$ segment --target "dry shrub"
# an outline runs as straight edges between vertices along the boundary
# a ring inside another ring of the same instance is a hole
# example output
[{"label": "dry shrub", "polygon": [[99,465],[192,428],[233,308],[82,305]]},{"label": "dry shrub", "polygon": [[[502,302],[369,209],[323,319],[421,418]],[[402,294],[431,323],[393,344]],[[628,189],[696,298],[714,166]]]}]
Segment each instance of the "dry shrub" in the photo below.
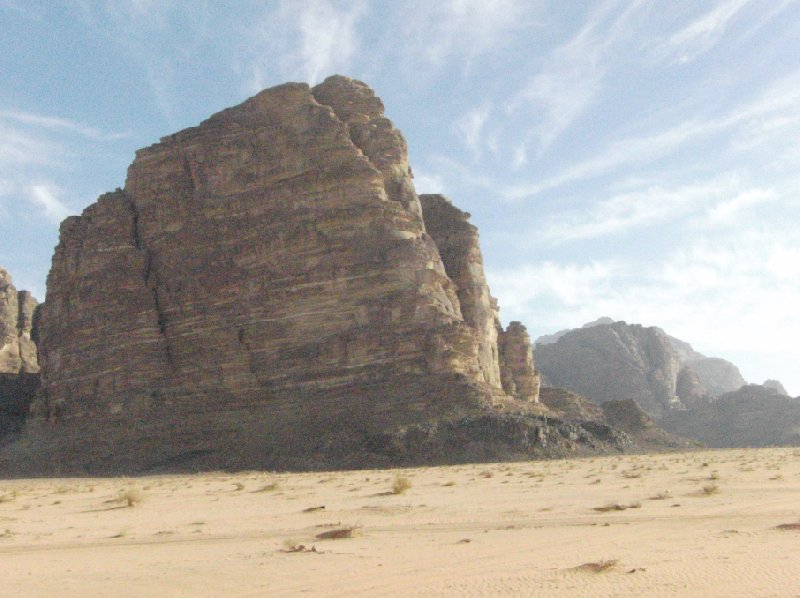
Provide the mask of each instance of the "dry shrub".
[{"label": "dry shrub", "polygon": [[657,494],[649,498],[651,499],[648,500],[664,500],[672,497],[672,493],[669,491],[665,491]]},{"label": "dry shrub", "polygon": [[800,522],[795,523],[791,523],[781,524],[775,527],[777,529],[787,531],[800,531]]},{"label": "dry shrub", "polygon": [[494,477],[494,472],[490,470],[483,470],[479,475],[482,477],[486,478],[490,478]]},{"label": "dry shrub", "polygon": [[393,481],[391,489],[391,493],[397,495],[405,493],[411,486],[411,482],[407,477],[401,476],[397,476]]},{"label": "dry shrub", "polygon": [[357,528],[353,527],[347,527],[345,528],[339,528],[326,531],[320,533],[315,536],[316,539],[324,540],[325,539],[341,539],[352,538],[354,533]]},{"label": "dry shrub", "polygon": [[269,492],[277,490],[281,486],[277,481],[274,481],[265,485],[260,488],[253,491],[254,493]]},{"label": "dry shrub", "polygon": [[601,507],[596,507],[592,509],[599,512],[622,511],[633,508],[641,508],[641,503],[637,501],[632,503],[624,504],[616,502],[614,503],[610,503],[606,505]]},{"label": "dry shrub", "polygon": [[142,502],[144,498],[142,493],[137,487],[130,487],[120,491],[117,497],[106,502],[123,504],[128,507],[132,507]]},{"label": "dry shrub", "polygon": [[602,560],[595,562],[588,562],[574,568],[575,570],[595,573],[599,573],[613,569],[617,564],[619,560],[613,559],[608,560]]},{"label": "dry shrub", "polygon": [[703,495],[708,496],[715,494],[719,491],[719,486],[716,484],[707,484],[702,487],[701,491]]}]

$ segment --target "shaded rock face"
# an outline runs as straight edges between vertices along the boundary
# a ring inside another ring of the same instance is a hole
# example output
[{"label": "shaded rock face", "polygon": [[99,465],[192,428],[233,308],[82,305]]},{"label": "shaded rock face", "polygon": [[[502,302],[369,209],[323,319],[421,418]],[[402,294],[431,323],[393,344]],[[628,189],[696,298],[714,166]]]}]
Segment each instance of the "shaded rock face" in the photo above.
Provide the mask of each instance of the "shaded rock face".
[{"label": "shaded rock face", "polygon": [[772,389],[757,385],[746,385],[736,391],[724,394],[716,400],[686,411],[669,412],[659,423],[662,427],[689,438],[695,439],[710,447],[755,447],[778,446],[800,446],[800,400],[780,396]]},{"label": "shaded rock face", "polygon": [[706,391],[713,396],[717,397],[723,394],[737,390],[746,383],[739,370],[733,363],[720,358],[702,357],[689,360],[685,362],[695,373]]},{"label": "shaded rock face", "polygon": [[710,398],[705,386],[701,381],[699,376],[692,367],[684,365],[678,373],[676,384],[676,394],[685,406],[690,407],[702,402],[707,402]]},{"label": "shaded rock face", "polygon": [[574,330],[562,336],[556,343],[536,346],[536,365],[553,386],[565,388],[601,403],[606,401],[624,398],[634,398],[648,414],[658,417],[668,410],[681,406],[676,386],[681,364],[666,335],[659,329],[621,322]]},{"label": "shaded rock face", "polygon": [[11,278],[5,269],[0,268],[0,373],[37,373],[39,369],[36,344],[32,339],[34,314],[38,303],[28,291],[19,291],[13,286]]},{"label": "shaded rock face", "polygon": [[540,381],[539,376],[534,367],[534,358],[530,338],[524,325],[517,321],[512,321],[505,331],[501,331],[499,337],[500,368],[504,390],[509,394],[521,400],[538,403],[539,397]]},{"label": "shaded rock face", "polygon": [[[40,319],[42,384],[26,434],[7,459],[25,458],[53,471],[111,472],[209,468],[316,467],[332,464],[332,448],[394,427],[471,413],[504,399],[495,303],[486,285],[476,231],[464,214],[439,197],[426,197],[424,209],[414,190],[403,137],[384,116],[381,100],[364,84],[338,75],[311,89],[306,84],[282,84],[136,153],[124,188],[102,196],[80,216],[65,219],[48,280],[47,300]],[[535,401],[535,378],[529,340],[527,357],[522,346],[507,353],[519,397]]]},{"label": "shaded rock face", "polygon": [[39,369],[34,327],[37,302],[28,291],[19,291],[13,286],[11,278],[5,269],[0,268],[0,444],[7,442],[9,435],[20,431],[27,415],[34,395],[38,387]]}]

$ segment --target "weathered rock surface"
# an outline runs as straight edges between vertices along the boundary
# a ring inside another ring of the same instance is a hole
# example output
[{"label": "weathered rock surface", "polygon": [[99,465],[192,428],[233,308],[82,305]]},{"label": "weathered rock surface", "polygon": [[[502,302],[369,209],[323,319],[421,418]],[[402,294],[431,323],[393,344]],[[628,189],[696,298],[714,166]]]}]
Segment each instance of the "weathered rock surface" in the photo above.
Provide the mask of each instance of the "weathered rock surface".
[{"label": "weathered rock surface", "polygon": [[592,399],[600,403],[611,400],[633,398],[650,415],[658,417],[667,411],[683,406],[677,395],[677,380],[681,364],[666,335],[659,328],[645,328],[639,325],[617,322],[612,324],[602,324],[571,331],[561,337],[556,343],[537,345],[536,350],[537,367],[553,386],[567,389]]},{"label": "weathered rock surface", "polygon": [[800,446],[800,400],[778,395],[775,390],[758,385],[745,385],[737,391],[725,394],[717,399],[706,404],[686,411],[675,411],[668,414],[658,422],[665,429],[689,438],[695,439],[710,447],[754,447],[777,446]]},{"label": "weathered rock surface", "polygon": [[28,291],[19,291],[13,286],[11,278],[5,269],[0,268],[0,444],[8,441],[10,434],[19,432],[28,414],[31,402],[38,386],[39,370],[36,345],[33,339],[34,333],[34,316],[37,306],[37,302]]},{"label": "weathered rock surface", "polygon": [[[498,345],[499,312],[496,300],[491,296],[484,272],[482,255],[480,250],[477,227],[468,222],[470,215],[458,209],[443,195],[423,194],[420,198],[426,230],[435,242],[448,275],[455,285],[464,321],[476,331],[479,340],[478,359],[484,382],[496,389],[503,388],[511,397],[517,394],[501,384],[501,378]],[[529,365],[530,374],[534,374],[532,360]]]},{"label": "weathered rock surface", "polygon": [[[47,299],[40,316],[41,389],[23,438],[4,452],[5,466],[51,473],[109,473],[208,468],[314,468],[346,462],[354,467],[366,439],[411,426],[498,413],[495,403],[524,415],[525,405],[536,401],[536,378],[528,339],[515,328],[507,337],[505,359],[513,371],[504,377],[498,342],[497,307],[486,286],[476,232],[464,214],[439,197],[427,197],[424,210],[414,190],[404,139],[384,115],[381,100],[363,83],[336,76],[311,89],[305,84],[286,84],[268,90],[137,153],[124,188],[102,196],[80,216],[65,219],[47,283]],[[502,392],[505,378],[515,381],[517,401]],[[363,465],[384,458],[364,456]]]},{"label": "weathered rock surface", "polygon": [[539,400],[540,381],[539,376],[534,367],[533,351],[530,338],[524,325],[517,321],[512,321],[506,329],[500,331],[499,340],[500,368],[503,387],[508,394],[524,401],[535,402]]},{"label": "weathered rock surface", "polygon": [[763,387],[774,390],[778,395],[785,396],[789,396],[787,391],[780,381],[772,379],[767,379],[762,385]]},{"label": "weathered rock surface", "polygon": [[0,373],[34,373],[39,371],[36,345],[32,339],[33,318],[38,303],[28,291],[19,291],[13,286],[12,281],[6,270],[0,267]]},{"label": "weathered rock surface", "polygon": [[723,394],[737,390],[747,383],[736,366],[730,362],[721,358],[704,357],[688,360],[686,363],[696,374],[703,386],[710,395],[717,397]]}]

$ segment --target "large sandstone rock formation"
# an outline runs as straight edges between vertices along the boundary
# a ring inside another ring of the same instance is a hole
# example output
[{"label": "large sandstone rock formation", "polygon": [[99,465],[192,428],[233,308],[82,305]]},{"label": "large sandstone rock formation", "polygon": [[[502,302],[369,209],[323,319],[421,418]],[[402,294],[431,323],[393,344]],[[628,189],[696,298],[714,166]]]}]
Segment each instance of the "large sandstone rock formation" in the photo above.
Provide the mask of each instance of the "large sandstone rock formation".
[{"label": "large sandstone rock formation", "polygon": [[306,84],[286,84],[268,90],[137,153],[124,188],[102,196],[80,216],[65,219],[47,283],[47,298],[41,317],[42,388],[24,438],[9,458],[60,471],[142,471],[163,468],[337,466],[370,463],[368,439],[404,426],[469,416],[497,405],[522,411],[539,396],[529,343],[513,327],[501,352],[497,307],[486,285],[476,231],[466,215],[439,196],[416,197],[403,138],[384,115],[381,100],[363,83],[336,76],[311,89]]},{"label": "large sandstone rock formation", "polygon": [[37,306],[37,302],[28,291],[19,291],[13,286],[12,281],[6,270],[0,267],[0,443],[6,442],[9,434],[20,430],[28,413],[31,401],[38,386],[38,374],[39,369],[36,344],[33,339],[34,333],[34,319]]}]

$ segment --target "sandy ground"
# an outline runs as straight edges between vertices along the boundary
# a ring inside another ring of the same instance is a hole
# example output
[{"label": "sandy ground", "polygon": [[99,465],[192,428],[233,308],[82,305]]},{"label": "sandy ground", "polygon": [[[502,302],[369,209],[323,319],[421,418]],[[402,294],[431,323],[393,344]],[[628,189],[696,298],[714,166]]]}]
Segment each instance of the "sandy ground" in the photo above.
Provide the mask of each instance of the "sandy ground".
[{"label": "sandy ground", "polygon": [[[396,470],[296,474],[245,473],[114,479],[20,480],[0,482],[0,596],[499,596],[800,596],[800,529],[777,527],[800,522],[800,449],[760,449]],[[411,486],[402,493],[391,493],[398,476],[406,478]],[[320,539],[316,535],[343,529],[348,538]],[[117,498],[127,493],[134,506]]]}]

